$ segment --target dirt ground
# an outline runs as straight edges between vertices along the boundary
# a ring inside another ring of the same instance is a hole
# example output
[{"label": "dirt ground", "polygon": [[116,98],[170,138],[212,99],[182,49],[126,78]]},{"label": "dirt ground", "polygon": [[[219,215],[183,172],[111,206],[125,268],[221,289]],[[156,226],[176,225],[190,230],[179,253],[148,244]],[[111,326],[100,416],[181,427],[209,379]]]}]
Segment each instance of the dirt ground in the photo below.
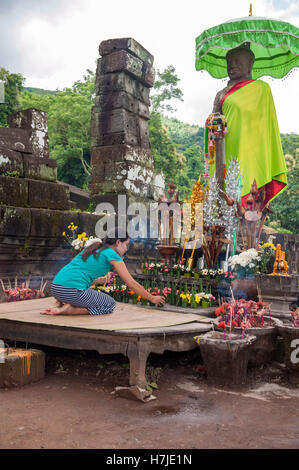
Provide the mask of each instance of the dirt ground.
[{"label": "dirt ground", "polygon": [[204,372],[197,370],[202,361],[198,349],[185,353],[165,353],[161,355],[150,355],[148,362],[148,379],[159,386],[153,393],[158,399],[143,403],[112,395],[115,386],[127,386],[129,379],[128,360],[123,356],[99,356],[97,352],[73,351],[52,348],[38,347],[46,352],[46,376],[42,380],[20,388],[0,389],[0,449],[222,449],[293,449],[299,447],[299,388],[289,383],[287,373],[282,364],[272,363],[266,367],[250,370],[248,384],[237,391],[208,385]]}]

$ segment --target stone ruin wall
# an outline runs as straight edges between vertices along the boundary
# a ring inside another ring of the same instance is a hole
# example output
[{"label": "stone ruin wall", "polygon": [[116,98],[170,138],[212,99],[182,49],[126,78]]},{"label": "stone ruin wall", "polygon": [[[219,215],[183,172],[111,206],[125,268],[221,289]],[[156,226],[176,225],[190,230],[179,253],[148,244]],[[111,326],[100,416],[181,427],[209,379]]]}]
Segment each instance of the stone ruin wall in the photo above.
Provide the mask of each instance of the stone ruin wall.
[{"label": "stone ruin wall", "polygon": [[24,280],[30,276],[36,278],[52,279],[56,272],[70,260],[70,251],[63,240],[62,234],[71,221],[82,230],[93,233],[97,217],[91,214],[85,213],[71,212],[72,203],[68,186],[57,183],[57,162],[53,159],[49,158],[47,113],[33,109],[29,109],[15,113],[10,116],[9,128],[0,128],[0,278],[4,279],[18,276],[19,280]]}]

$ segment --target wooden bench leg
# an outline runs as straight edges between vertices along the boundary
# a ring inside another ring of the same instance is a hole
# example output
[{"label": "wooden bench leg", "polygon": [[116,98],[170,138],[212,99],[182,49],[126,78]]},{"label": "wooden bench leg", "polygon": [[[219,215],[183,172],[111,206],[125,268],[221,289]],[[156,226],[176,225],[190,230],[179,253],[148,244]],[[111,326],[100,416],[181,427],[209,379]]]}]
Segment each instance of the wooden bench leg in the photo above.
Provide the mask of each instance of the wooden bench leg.
[{"label": "wooden bench leg", "polygon": [[146,388],[146,375],[145,377],[146,363],[150,351],[143,345],[139,343],[137,344],[130,344],[127,354],[130,362],[130,386],[137,385],[142,388]]}]

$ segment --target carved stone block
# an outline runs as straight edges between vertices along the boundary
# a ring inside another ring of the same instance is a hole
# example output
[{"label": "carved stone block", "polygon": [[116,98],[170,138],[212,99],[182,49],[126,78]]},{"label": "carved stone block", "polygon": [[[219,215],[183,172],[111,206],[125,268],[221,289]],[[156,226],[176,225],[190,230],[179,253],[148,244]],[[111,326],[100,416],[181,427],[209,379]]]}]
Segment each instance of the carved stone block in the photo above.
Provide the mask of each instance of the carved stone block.
[{"label": "carved stone block", "polygon": [[24,160],[24,175],[26,178],[42,180],[56,182],[57,178],[57,164],[56,160],[48,158],[40,158],[33,156],[25,155]]},{"label": "carved stone block", "polygon": [[6,176],[0,176],[0,204],[21,207],[27,206],[28,202],[28,180]]},{"label": "carved stone block", "polygon": [[100,55],[103,56],[107,55],[119,50],[125,50],[129,52],[137,57],[143,61],[153,65],[154,57],[142,46],[138,42],[132,38],[123,38],[119,39],[112,39],[103,41],[100,43],[99,50]]},{"label": "carved stone block", "polygon": [[30,232],[31,216],[29,208],[12,207],[8,207],[2,206],[0,210],[0,237],[15,237],[19,238],[20,236],[27,237]]},{"label": "carved stone block", "polygon": [[[0,148],[0,174],[9,176],[13,176],[13,172],[15,177],[23,177],[24,175],[23,160],[22,155],[18,152],[3,148]],[[6,173],[12,173],[10,175]]]},{"label": "carved stone block", "polygon": [[46,133],[48,132],[48,116],[47,112],[39,110],[32,108],[23,110],[12,113],[9,117],[9,123],[10,127],[28,129],[33,130],[31,129],[39,130]]},{"label": "carved stone block", "polygon": [[29,137],[29,132],[24,129],[12,128],[8,128],[0,127],[0,148],[4,148],[15,151],[26,153],[32,153],[32,146]]},{"label": "carved stone block", "polygon": [[69,207],[69,190],[67,187],[50,182],[40,181],[30,179],[28,180],[29,184],[28,191],[28,203],[30,207],[67,210]]},{"label": "carved stone block", "polygon": [[97,76],[103,74],[123,71],[127,73],[132,76],[136,80],[141,82],[148,87],[152,87],[154,83],[155,75],[153,67],[149,64],[144,62],[128,52],[124,50],[120,50],[110,54],[98,60],[97,71]]},{"label": "carved stone block", "polygon": [[149,97],[150,89],[139,82],[124,72],[118,72],[114,73],[109,73],[102,75],[98,75],[96,82],[96,95],[107,94],[111,94],[114,92],[125,92],[136,98],[144,103],[149,106],[150,102]]}]

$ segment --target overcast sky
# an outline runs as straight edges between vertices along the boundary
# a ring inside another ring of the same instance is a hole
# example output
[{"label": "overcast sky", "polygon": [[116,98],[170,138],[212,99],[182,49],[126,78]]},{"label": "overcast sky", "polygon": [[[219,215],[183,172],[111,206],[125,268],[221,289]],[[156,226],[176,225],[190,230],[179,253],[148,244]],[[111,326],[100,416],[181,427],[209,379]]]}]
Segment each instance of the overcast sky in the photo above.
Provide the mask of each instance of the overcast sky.
[{"label": "overcast sky", "polygon": [[[179,85],[184,94],[184,103],[176,103],[177,111],[173,116],[185,122],[202,126],[211,110],[214,97],[217,91],[224,87],[225,82],[211,77],[206,73],[195,72],[195,38],[204,30],[233,18],[248,16],[250,0],[212,0],[208,2],[201,0],[152,0],[147,2],[140,0],[114,0],[110,1],[98,0],[0,0],[0,65],[11,72],[20,73],[26,78],[26,86],[39,87],[53,90],[71,86],[75,81],[81,79],[87,68],[95,70],[95,61],[99,57],[98,46],[102,40],[124,37],[132,37],[144,46],[155,58],[154,66],[161,71],[170,64],[174,66],[180,79]],[[299,132],[298,104],[299,100],[299,69],[284,80],[262,78],[270,84],[274,97],[281,132]],[[280,19],[292,23],[299,28],[299,0],[254,0],[253,5],[253,15]]]}]

